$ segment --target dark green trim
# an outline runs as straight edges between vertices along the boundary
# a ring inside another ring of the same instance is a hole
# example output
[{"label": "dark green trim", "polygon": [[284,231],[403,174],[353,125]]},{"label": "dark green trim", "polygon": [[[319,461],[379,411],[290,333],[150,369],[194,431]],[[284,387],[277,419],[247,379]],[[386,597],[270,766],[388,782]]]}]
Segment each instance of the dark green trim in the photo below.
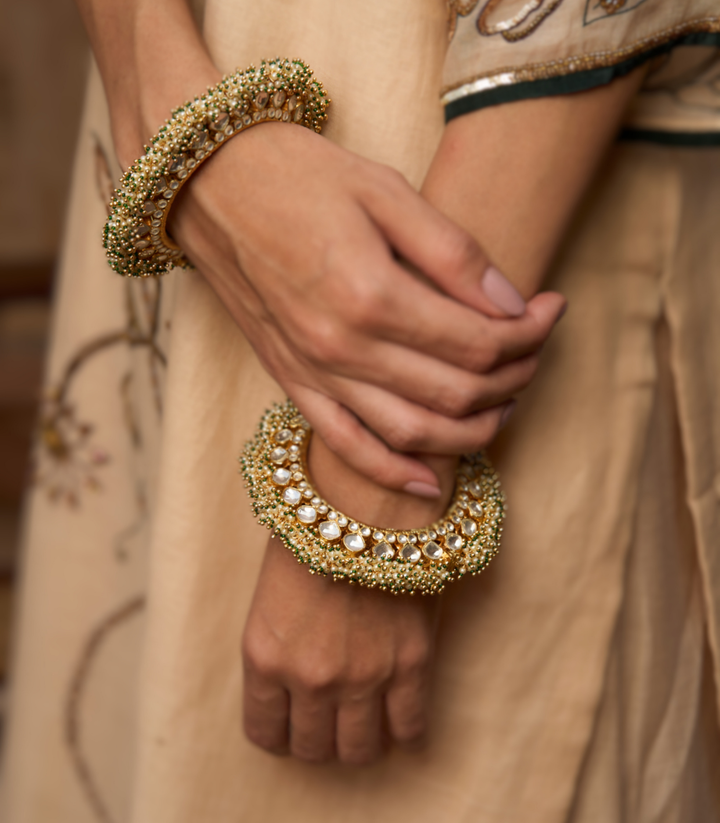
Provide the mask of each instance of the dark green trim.
[{"label": "dark green trim", "polygon": [[705,147],[720,147],[720,132],[674,132],[627,128],[620,132],[618,139],[625,141],[636,141],[649,142],[668,146]]},{"label": "dark green trim", "polygon": [[698,45],[720,47],[720,33],[695,33],[686,35],[620,62],[612,66],[569,73],[561,76],[533,81],[527,81],[478,92],[460,98],[446,105],[445,110],[445,118],[446,122],[464,114],[487,107],[520,100],[567,94],[584,91],[606,84],[617,78],[625,75],[649,60],[666,53],[679,46]]}]

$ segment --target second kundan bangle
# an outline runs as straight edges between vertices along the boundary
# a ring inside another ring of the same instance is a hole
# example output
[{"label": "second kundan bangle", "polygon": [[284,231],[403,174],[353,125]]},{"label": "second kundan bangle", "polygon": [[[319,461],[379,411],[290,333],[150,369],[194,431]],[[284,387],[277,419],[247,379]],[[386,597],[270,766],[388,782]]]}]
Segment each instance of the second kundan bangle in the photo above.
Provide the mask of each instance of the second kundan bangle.
[{"label": "second kundan bangle", "polygon": [[381,529],[346,516],[321,498],[313,488],[307,469],[306,457],[311,428],[291,402],[271,408],[262,418],[255,438],[247,443],[240,461],[253,509],[260,523],[271,529],[311,572],[397,593],[439,593],[446,583],[466,575],[480,573],[498,552],[505,509],[505,498],[497,475],[487,457],[482,453],[463,457],[457,471],[455,491],[448,510],[439,521],[422,529],[400,530]]},{"label": "second kundan bangle", "polygon": [[166,232],[166,223],[171,204],[179,191],[202,162],[232,136],[262,122],[275,121],[299,124],[320,133],[327,116],[326,111],[331,101],[309,67],[301,61],[276,58],[225,77],[206,93],[172,112],[172,116],[161,128],[142,157],[133,164],[124,175],[110,203],[110,215],[104,227],[104,244],[110,266],[122,276],[145,277],[165,274],[176,266],[191,268],[190,263]]}]

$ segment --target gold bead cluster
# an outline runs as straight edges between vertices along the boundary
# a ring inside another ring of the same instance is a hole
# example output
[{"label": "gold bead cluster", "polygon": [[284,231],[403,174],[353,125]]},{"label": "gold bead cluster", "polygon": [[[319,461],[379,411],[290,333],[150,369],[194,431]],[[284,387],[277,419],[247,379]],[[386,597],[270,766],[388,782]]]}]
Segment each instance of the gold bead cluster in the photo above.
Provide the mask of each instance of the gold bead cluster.
[{"label": "gold bead cluster", "polygon": [[241,469],[254,513],[260,523],[271,529],[311,572],[395,593],[439,593],[448,582],[483,571],[499,549],[505,510],[505,498],[497,475],[485,453],[463,456],[457,472],[454,494],[448,509],[440,520],[423,529],[403,530],[381,529],[348,517],[334,508],[317,494],[311,483],[307,468],[307,449],[312,429],[289,400],[281,405],[276,405],[262,417],[255,437],[247,443],[240,458]]},{"label": "gold bead cluster", "polygon": [[182,187],[201,164],[229,138],[259,123],[273,121],[298,124],[320,133],[327,116],[326,111],[331,101],[309,67],[303,61],[277,58],[227,76],[201,96],[175,110],[146,149],[145,154],[127,170],[111,200],[110,215],[104,227],[103,243],[110,266],[122,276],[143,277],[163,275],[176,266],[192,268],[188,260],[165,231],[171,204]]}]

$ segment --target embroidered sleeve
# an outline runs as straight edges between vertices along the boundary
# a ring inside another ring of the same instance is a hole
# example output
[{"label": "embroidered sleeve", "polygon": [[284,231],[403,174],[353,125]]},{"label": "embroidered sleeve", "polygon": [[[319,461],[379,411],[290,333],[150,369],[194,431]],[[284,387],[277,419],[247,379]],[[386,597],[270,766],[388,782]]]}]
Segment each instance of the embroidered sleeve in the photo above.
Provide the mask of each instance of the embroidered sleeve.
[{"label": "embroidered sleeve", "polygon": [[445,68],[443,98],[447,119],[487,106],[511,101],[588,90],[627,73],[645,61],[667,54],[678,46],[700,45],[720,47],[720,0],[448,0],[450,42]]}]

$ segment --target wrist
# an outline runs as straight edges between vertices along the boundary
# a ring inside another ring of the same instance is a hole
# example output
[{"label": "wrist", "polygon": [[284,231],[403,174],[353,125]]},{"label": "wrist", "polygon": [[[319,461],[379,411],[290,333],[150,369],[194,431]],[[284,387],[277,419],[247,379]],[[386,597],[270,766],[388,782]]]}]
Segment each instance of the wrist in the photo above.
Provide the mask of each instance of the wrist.
[{"label": "wrist", "polygon": [[313,485],[321,496],[338,509],[363,522],[369,522],[381,528],[396,529],[411,529],[425,526],[441,517],[447,509],[454,489],[457,458],[432,455],[417,456],[433,470],[438,478],[441,490],[441,496],[432,500],[381,486],[355,471],[328,448],[315,431],[310,442],[308,458],[308,466]]},{"label": "wrist", "polygon": [[103,50],[98,60],[109,103],[113,138],[117,155],[124,170],[141,155],[161,126],[170,116],[172,111],[219,82],[222,76],[211,60],[187,4],[167,1],[137,4],[131,40],[132,56],[126,55],[127,45],[119,56],[112,48]]}]

